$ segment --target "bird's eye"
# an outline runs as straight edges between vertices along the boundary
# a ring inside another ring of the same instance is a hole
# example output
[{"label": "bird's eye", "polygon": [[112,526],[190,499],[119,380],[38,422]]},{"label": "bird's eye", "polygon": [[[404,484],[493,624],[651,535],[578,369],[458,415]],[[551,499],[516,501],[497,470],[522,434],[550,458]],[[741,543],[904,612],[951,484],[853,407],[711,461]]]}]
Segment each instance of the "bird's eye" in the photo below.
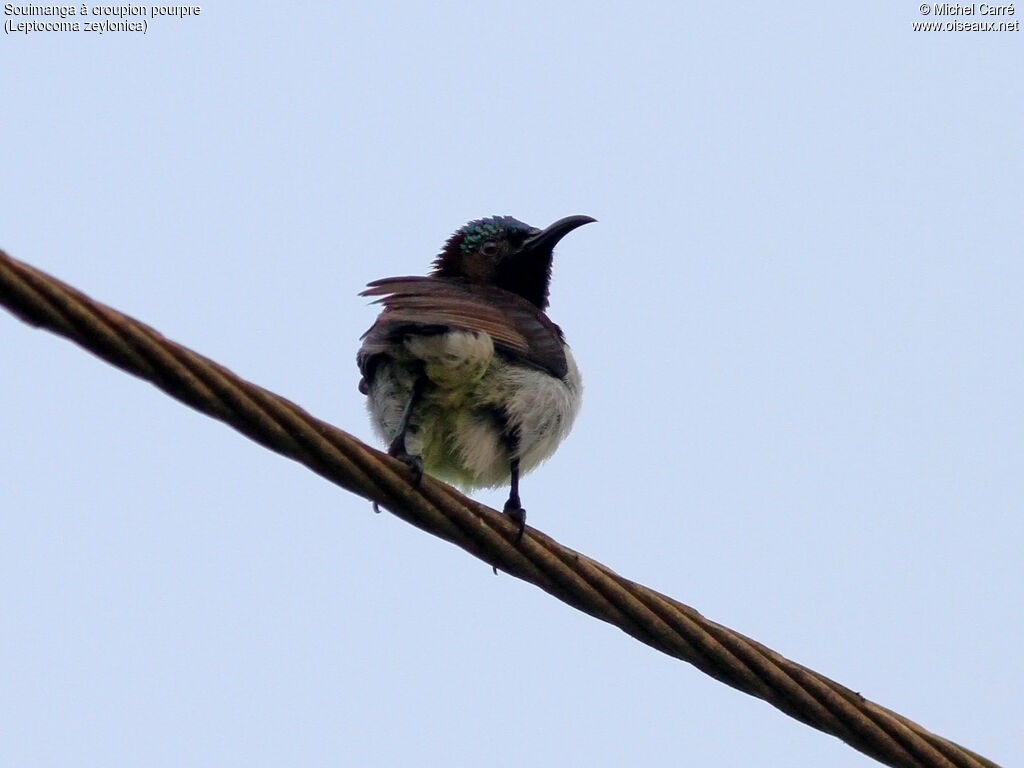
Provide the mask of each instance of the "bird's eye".
[{"label": "bird's eye", "polygon": [[496,242],[492,241],[487,241],[480,247],[480,251],[483,255],[490,256],[495,256],[498,252],[498,246]]}]

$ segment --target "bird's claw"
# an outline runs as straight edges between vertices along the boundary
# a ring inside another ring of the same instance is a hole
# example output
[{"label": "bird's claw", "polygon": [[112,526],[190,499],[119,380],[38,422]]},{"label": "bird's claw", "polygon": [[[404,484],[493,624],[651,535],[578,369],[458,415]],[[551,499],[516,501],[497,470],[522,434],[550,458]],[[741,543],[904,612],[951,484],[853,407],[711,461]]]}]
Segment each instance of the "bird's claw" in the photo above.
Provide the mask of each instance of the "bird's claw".
[{"label": "bird's claw", "polygon": [[412,474],[411,483],[414,487],[419,487],[421,483],[424,471],[423,468],[423,462],[421,457],[408,454],[404,454],[395,457],[408,467]]},{"label": "bird's claw", "polygon": [[525,530],[526,511],[517,500],[511,498],[504,504],[503,513],[509,517],[517,526],[517,532],[514,543],[518,545],[521,541]]},{"label": "bird's claw", "polygon": [[419,487],[423,474],[423,462],[422,457],[410,454],[405,450],[404,445],[399,445],[397,440],[388,448],[388,454],[397,459],[407,466],[412,474],[411,482],[414,487]]}]

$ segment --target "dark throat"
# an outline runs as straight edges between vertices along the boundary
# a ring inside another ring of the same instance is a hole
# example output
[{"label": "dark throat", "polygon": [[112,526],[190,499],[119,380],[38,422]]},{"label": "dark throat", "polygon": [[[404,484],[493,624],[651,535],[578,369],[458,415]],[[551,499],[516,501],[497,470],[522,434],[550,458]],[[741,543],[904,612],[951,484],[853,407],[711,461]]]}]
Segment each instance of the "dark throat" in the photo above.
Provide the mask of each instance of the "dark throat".
[{"label": "dark throat", "polygon": [[498,263],[494,278],[495,286],[522,296],[543,311],[547,308],[552,265],[552,257],[550,253],[524,253]]}]

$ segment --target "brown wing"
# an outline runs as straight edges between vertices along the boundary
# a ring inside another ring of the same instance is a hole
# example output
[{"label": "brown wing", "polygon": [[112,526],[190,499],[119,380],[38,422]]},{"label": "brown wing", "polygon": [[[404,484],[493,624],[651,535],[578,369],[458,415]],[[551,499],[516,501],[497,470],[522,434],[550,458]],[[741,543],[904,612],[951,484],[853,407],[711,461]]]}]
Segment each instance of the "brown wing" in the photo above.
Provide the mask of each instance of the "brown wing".
[{"label": "brown wing", "polygon": [[517,295],[494,287],[470,284],[435,277],[397,277],[374,281],[360,295],[381,297],[377,301],[385,306],[374,325],[365,333],[361,358],[385,351],[386,347],[408,333],[435,333],[451,328],[487,333],[492,337],[496,349],[514,360],[542,369],[560,378],[565,376],[568,370],[561,331],[550,319],[533,304]]}]

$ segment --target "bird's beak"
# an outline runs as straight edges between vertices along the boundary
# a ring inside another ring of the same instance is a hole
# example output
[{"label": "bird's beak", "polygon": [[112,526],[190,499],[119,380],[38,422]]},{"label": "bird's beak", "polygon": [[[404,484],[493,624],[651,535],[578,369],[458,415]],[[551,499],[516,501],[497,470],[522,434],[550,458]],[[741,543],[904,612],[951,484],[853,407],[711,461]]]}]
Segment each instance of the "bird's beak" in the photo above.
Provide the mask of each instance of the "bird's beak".
[{"label": "bird's beak", "polygon": [[593,217],[582,215],[574,215],[560,219],[542,230],[538,231],[525,240],[522,246],[522,250],[531,251],[545,250],[549,251],[566,235],[573,230],[583,225],[597,221]]}]

